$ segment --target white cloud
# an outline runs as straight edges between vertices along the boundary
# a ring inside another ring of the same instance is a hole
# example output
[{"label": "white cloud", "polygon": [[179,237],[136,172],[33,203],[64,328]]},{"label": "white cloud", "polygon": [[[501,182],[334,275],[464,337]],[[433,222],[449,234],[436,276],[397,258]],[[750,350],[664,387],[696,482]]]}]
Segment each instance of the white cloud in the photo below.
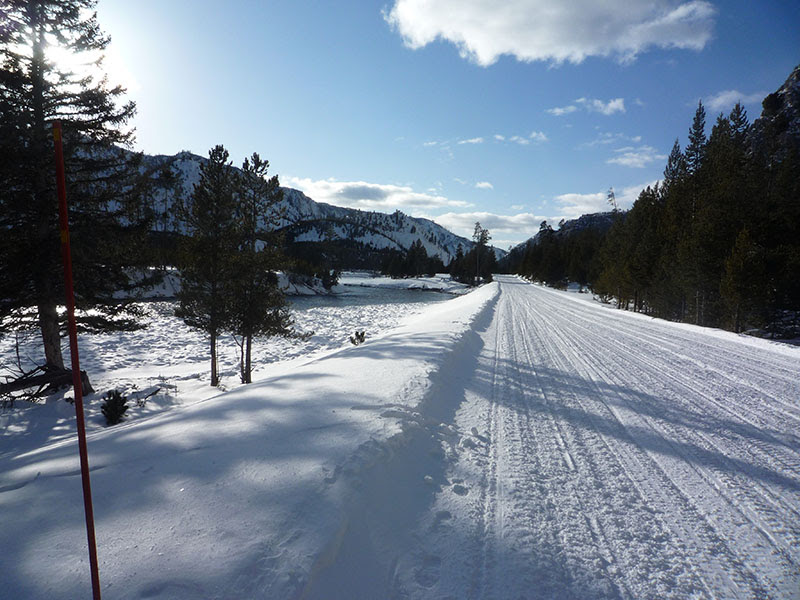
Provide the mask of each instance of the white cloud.
[{"label": "white cloud", "polygon": [[494,189],[492,184],[490,182],[486,181],[480,181],[475,184],[475,187],[479,189]]},{"label": "white cloud", "polygon": [[[585,214],[610,211],[612,207],[608,203],[607,196],[608,190],[600,192],[585,194],[569,193],[556,196],[555,200],[562,214],[552,218],[553,224],[562,218],[573,219]],[[616,200],[619,208],[623,210],[629,209],[638,197],[641,191],[648,186],[654,187],[658,180],[642,184],[630,186],[615,191]]]},{"label": "white cloud", "polygon": [[625,112],[624,99],[620,98],[613,99],[606,102],[596,99],[579,98],[575,102],[582,105],[590,112],[598,112],[605,115],[610,115],[616,112]]},{"label": "white cloud", "polygon": [[575,112],[581,107],[588,112],[597,112],[607,116],[611,115],[617,112],[625,113],[626,111],[623,98],[619,98],[611,99],[606,102],[596,99],[582,97],[575,100],[573,104],[561,107],[555,107],[550,109],[546,109],[546,112],[555,116],[563,116]]},{"label": "white cloud", "polygon": [[579,147],[582,148],[589,148],[602,145],[608,145],[613,143],[624,142],[640,143],[642,139],[641,135],[632,136],[619,132],[600,132],[595,139],[589,142],[582,143]]},{"label": "white cloud", "polygon": [[458,141],[459,146],[460,145],[467,144],[480,144],[484,142],[484,138],[482,137],[476,137],[474,138],[466,139]]},{"label": "white cloud", "polygon": [[618,155],[605,161],[608,164],[614,164],[634,168],[643,168],[656,161],[664,160],[668,157],[663,154],[659,154],[655,148],[645,145],[637,147],[626,147],[615,150]]},{"label": "white cloud", "polygon": [[540,131],[534,131],[525,136],[521,135],[516,135],[508,136],[497,134],[494,135],[494,139],[499,142],[506,142],[513,143],[524,146],[530,145],[531,142],[542,143],[549,141],[549,139],[545,133]]},{"label": "white cloud", "polygon": [[436,141],[427,141],[429,142],[424,142],[423,145],[425,147],[434,147],[440,144]]},{"label": "white cloud", "polygon": [[720,112],[730,110],[738,102],[744,105],[760,104],[767,94],[766,92],[758,92],[751,94],[745,94],[736,90],[725,90],[707,98],[703,101],[706,106],[715,112]]},{"label": "white cloud", "polygon": [[540,131],[534,131],[530,133],[529,138],[530,139],[535,142],[545,142],[549,141],[549,140],[545,133]]},{"label": "white cloud", "polygon": [[469,206],[467,202],[452,200],[439,194],[416,192],[409,186],[370,183],[361,181],[350,182],[338,181],[334,179],[314,180],[307,178],[287,177],[283,184],[300,190],[317,202],[323,202],[343,207],[390,212],[396,209],[406,210],[423,207],[427,209],[432,208],[461,207]]},{"label": "white cloud", "polygon": [[588,194],[568,193],[557,196],[555,199],[559,206],[562,214],[566,219],[576,218],[584,214],[602,212],[610,210],[606,197],[606,192],[597,192]]},{"label": "white cloud", "polygon": [[419,49],[439,39],[449,41],[458,47],[461,56],[483,66],[490,66],[502,55],[512,55],[522,62],[546,61],[558,64],[565,62],[579,63],[589,56],[613,57],[622,62],[634,60],[637,55],[651,48],[673,48],[701,50],[711,38],[716,10],[708,0],[608,0],[601,2],[594,0],[507,0],[499,3],[493,0],[394,0],[391,10],[384,11],[384,18],[401,35],[408,48]]},{"label": "white cloud", "polygon": [[546,109],[545,113],[546,112],[555,116],[561,116],[572,113],[578,110],[577,106],[572,105],[568,105],[563,107],[555,107],[550,109]]},{"label": "white cloud", "polygon": [[471,239],[475,222],[480,222],[483,227],[488,229],[493,238],[490,243],[497,245],[501,239],[504,244],[509,241],[514,242],[515,239],[524,240],[531,236],[537,231],[543,218],[532,213],[521,213],[513,215],[502,215],[485,212],[467,212],[459,213],[451,212],[430,218],[444,227],[457,234]]}]

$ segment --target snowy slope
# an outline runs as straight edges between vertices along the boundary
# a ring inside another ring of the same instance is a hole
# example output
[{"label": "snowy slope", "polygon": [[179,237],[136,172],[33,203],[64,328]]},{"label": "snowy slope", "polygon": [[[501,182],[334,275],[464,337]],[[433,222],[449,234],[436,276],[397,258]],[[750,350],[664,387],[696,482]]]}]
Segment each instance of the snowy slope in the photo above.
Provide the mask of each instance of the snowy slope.
[{"label": "snowy slope", "polygon": [[[390,438],[402,437],[399,416],[411,416],[431,391],[431,376],[470,329],[473,318],[488,308],[497,288],[491,286],[433,306],[387,334],[292,369],[287,373],[207,400],[174,408],[169,412],[89,434],[89,447],[103,589],[108,598],[289,598],[300,594],[314,575],[323,553],[349,519],[348,502],[360,470],[383,457]],[[28,434],[41,439],[34,430],[0,438],[0,508],[6,516],[0,535],[4,598],[77,598],[90,596],[76,447],[72,437],[33,447],[24,445]],[[61,418],[67,427],[70,419],[65,413]]]}]

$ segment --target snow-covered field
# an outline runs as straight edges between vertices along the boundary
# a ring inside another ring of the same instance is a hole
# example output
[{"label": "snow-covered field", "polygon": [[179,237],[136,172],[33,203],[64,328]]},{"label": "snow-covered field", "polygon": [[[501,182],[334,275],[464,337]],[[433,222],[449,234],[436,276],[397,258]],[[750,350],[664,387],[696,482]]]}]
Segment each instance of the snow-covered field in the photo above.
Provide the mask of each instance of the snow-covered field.
[{"label": "snow-covered field", "polygon": [[[230,391],[212,397],[205,383],[205,346],[162,313],[159,327],[131,342],[85,343],[86,362],[109,367],[94,378],[111,386],[140,381],[143,372],[166,380],[170,410],[156,398],[125,424],[106,429],[91,415],[89,442],[102,586],[108,598],[799,598],[800,590],[800,349],[722,332],[662,322],[584,301],[582,295],[558,292],[506,277],[466,295],[435,304],[402,308],[392,304],[342,318],[339,333],[310,342],[310,348],[263,345],[257,383],[238,387],[233,369],[224,380]],[[0,566],[3,594],[10,598],[73,598],[90,596],[77,452],[68,404],[58,401],[1,414],[4,424],[0,447]],[[342,347],[342,338],[358,327],[376,332],[361,346]],[[272,352],[294,359],[275,363]]]}]

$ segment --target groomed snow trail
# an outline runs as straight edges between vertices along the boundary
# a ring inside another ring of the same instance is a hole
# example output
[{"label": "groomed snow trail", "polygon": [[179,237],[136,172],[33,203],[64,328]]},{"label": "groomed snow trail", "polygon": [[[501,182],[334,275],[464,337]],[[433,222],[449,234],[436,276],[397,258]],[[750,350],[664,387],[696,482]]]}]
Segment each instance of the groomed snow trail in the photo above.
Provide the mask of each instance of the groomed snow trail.
[{"label": "groomed snow trail", "polygon": [[443,399],[460,403],[452,422],[437,427],[457,432],[456,439],[440,435],[444,452],[444,480],[414,530],[412,547],[395,559],[388,597],[439,598],[800,598],[800,351],[719,332],[668,323],[616,311],[505,276],[490,322],[481,333],[482,347],[471,374],[464,373],[463,390],[452,391]]}]

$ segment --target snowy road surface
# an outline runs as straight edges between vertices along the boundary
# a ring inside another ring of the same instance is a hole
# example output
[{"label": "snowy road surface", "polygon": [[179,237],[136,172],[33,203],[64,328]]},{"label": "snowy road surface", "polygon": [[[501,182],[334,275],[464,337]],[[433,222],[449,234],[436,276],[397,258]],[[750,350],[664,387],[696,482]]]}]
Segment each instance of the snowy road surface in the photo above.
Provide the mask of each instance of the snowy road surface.
[{"label": "snowy road surface", "polygon": [[[800,598],[800,348],[626,314],[572,295],[501,276],[499,282],[427,309],[392,332],[227,394],[92,434],[89,442],[105,598],[509,599],[668,598]],[[0,571],[8,596],[34,599],[87,597],[88,580],[76,455],[70,439],[27,449],[19,435],[0,447]]]},{"label": "snowy road surface", "polygon": [[[439,426],[446,456],[440,491],[418,520],[405,555],[399,556],[384,597],[457,598],[800,598],[800,354],[794,349],[623,313],[511,278],[500,278],[500,295],[490,319],[481,324],[481,348],[471,376],[446,391],[441,400],[459,404],[452,421]],[[403,508],[371,507],[364,515],[383,539],[387,556],[405,541],[387,523],[404,524]],[[367,597],[382,597],[380,588],[355,588]],[[371,565],[365,555],[339,566]]]}]

